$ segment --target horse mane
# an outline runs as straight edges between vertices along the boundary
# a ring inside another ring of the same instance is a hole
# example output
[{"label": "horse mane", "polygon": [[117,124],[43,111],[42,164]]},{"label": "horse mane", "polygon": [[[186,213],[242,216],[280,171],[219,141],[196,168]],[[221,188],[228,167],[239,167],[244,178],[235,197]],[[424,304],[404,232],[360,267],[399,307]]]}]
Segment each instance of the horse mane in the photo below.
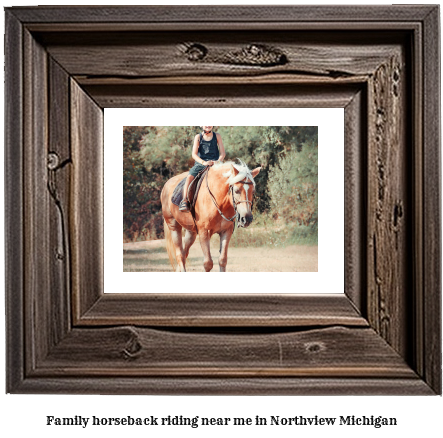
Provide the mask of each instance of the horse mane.
[{"label": "horse mane", "polygon": [[215,168],[228,165],[232,165],[239,173],[235,176],[230,174],[232,173],[230,169],[226,172],[221,175],[227,178],[227,183],[231,186],[236,183],[248,177],[253,184],[255,189],[255,182],[252,176],[251,171],[245,163],[237,157],[239,164],[230,161],[223,163],[218,163],[214,165],[214,169]]}]

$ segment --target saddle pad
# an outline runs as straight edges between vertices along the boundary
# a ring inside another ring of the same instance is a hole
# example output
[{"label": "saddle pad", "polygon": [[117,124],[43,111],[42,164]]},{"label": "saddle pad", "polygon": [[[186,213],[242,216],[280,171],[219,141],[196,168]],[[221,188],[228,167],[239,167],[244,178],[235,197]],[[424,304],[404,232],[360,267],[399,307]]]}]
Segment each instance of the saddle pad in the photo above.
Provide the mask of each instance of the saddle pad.
[{"label": "saddle pad", "polygon": [[[209,171],[209,167],[205,167],[195,178],[190,184],[188,188],[188,198],[190,199],[191,209],[192,210],[194,209],[197,197],[205,174]],[[183,188],[186,180],[185,176],[178,184],[174,190],[171,200],[173,204],[179,206],[179,205],[183,198]]]},{"label": "saddle pad", "polygon": [[183,189],[186,179],[186,177],[179,182],[179,183],[174,190],[171,200],[173,204],[179,206],[179,205],[183,198]]}]

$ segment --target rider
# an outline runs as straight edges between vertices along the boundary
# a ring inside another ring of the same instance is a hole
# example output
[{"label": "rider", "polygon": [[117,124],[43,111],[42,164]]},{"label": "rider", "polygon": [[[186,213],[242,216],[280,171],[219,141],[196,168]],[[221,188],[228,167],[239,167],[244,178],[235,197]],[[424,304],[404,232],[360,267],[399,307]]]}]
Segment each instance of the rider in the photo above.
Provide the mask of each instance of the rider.
[{"label": "rider", "polygon": [[188,188],[190,184],[201,170],[202,170],[207,166],[212,166],[217,161],[223,161],[226,155],[223,143],[220,134],[213,132],[213,126],[201,126],[203,132],[195,136],[192,152],[192,157],[195,161],[194,165],[190,170],[183,188],[183,199],[180,204],[179,210],[184,212],[189,211],[190,206],[187,197]]}]

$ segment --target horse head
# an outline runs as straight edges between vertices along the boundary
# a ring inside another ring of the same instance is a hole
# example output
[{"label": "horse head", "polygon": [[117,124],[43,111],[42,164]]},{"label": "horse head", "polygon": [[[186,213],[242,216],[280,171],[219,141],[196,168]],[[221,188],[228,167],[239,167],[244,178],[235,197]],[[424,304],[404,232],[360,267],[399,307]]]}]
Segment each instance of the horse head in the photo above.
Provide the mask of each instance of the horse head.
[{"label": "horse head", "polygon": [[260,171],[262,167],[259,167],[251,171],[240,159],[240,165],[230,163],[230,170],[222,175],[228,177],[227,183],[228,183],[232,192],[232,200],[234,208],[237,214],[237,223],[239,227],[248,227],[253,221],[252,208],[253,197],[255,190],[255,183],[254,179]]}]

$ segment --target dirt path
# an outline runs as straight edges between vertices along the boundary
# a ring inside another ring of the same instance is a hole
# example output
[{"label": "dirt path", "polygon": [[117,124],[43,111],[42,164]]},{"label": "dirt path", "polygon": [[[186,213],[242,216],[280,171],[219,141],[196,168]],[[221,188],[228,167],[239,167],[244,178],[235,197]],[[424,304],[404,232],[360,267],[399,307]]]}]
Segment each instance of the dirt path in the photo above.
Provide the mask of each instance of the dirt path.
[{"label": "dirt path", "polygon": [[[230,247],[228,251],[228,259],[227,272],[318,272],[318,246],[298,246],[294,245],[283,248],[240,248]],[[130,243],[124,244],[124,272],[170,272],[171,268],[164,240]],[[187,266],[188,272],[204,272],[203,265],[203,257],[198,238],[191,248]],[[211,254],[214,261],[214,271],[218,272],[218,245],[216,241],[211,246]]]}]

